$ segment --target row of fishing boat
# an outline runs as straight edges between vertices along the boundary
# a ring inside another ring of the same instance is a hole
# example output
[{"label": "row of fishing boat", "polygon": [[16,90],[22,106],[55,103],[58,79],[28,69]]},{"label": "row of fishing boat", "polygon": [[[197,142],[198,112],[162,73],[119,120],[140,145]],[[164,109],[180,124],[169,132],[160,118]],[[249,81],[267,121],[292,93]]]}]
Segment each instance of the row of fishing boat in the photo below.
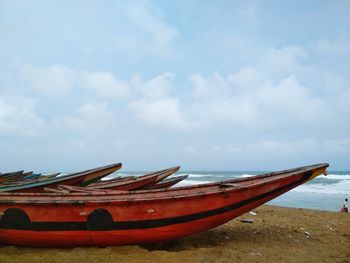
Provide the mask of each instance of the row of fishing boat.
[{"label": "row of fishing boat", "polygon": [[176,184],[186,179],[187,175],[173,175],[179,170],[179,166],[139,176],[129,176],[104,178],[122,168],[121,162],[110,165],[65,175],[56,173],[42,175],[22,171],[0,174],[0,243],[24,246],[49,247],[108,246],[154,243],[190,235],[211,229],[245,213],[310,180],[321,174],[325,174],[329,165],[325,163],[306,166],[244,178],[234,178],[218,182],[176,187]]},{"label": "row of fishing boat", "polygon": [[55,188],[59,188],[71,186],[88,187],[83,189],[95,190],[99,189],[120,190],[132,190],[151,189],[168,188],[187,178],[187,175],[178,176],[166,179],[168,177],[178,171],[180,167],[178,166],[136,177],[135,176],[115,177],[109,180],[102,180],[102,179],[118,170],[122,167],[122,163],[118,163],[110,165],[96,168],[60,176],[60,173],[56,173],[43,175],[39,174],[33,174],[33,172],[27,172],[21,171],[3,174],[0,174],[0,192],[44,192],[42,191],[52,192],[56,191]]}]

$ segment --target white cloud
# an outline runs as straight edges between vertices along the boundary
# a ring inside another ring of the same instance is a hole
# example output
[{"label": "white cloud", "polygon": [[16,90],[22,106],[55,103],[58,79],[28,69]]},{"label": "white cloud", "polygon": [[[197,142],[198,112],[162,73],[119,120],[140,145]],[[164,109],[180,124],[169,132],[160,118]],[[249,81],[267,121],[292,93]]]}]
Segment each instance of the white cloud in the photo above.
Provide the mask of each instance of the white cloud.
[{"label": "white cloud", "polygon": [[21,69],[22,76],[25,81],[33,88],[39,91],[50,94],[67,94],[72,89],[74,85],[76,72],[72,68],[61,65],[53,65],[46,67],[36,67],[29,64],[25,64]]},{"label": "white cloud", "polygon": [[102,71],[92,72],[76,69],[63,65],[51,65],[47,67],[39,67],[28,64],[21,67],[21,73],[24,80],[28,83],[31,88],[50,95],[67,95],[74,88],[86,89],[103,98],[113,99],[126,97],[129,93],[129,89],[127,81],[119,80],[117,78],[113,73],[107,71],[103,72]]},{"label": "white cloud", "polygon": [[197,99],[208,100],[208,99],[212,100],[219,99],[225,97],[229,95],[230,89],[228,81],[221,76],[220,74],[216,73],[212,76],[213,77],[207,78],[204,77],[200,74],[198,73],[191,76],[190,75],[190,80],[193,86],[193,89],[194,95]]},{"label": "white cloud", "polygon": [[173,84],[172,82],[175,76],[173,73],[168,72],[163,74],[162,74],[151,79],[146,81],[143,81],[140,76],[134,76],[131,82],[134,88],[142,94],[145,98],[150,99],[157,99],[166,97],[171,90],[173,90]]},{"label": "white cloud", "polygon": [[216,73],[210,76],[203,76],[200,74],[195,74],[190,77],[193,87],[193,105],[192,109],[202,125],[214,125],[220,122],[230,122],[234,125],[242,125],[253,128],[283,129],[295,125],[301,125],[309,127],[320,126],[327,120],[331,120],[334,116],[331,109],[326,103],[324,98],[313,92],[312,88],[301,84],[296,75],[288,73],[298,72],[303,67],[300,63],[301,60],[308,58],[308,54],[300,47],[290,46],[279,49],[268,49],[260,61],[265,61],[265,63],[258,62],[256,66],[245,67],[226,76]]},{"label": "white cloud", "polygon": [[218,121],[231,121],[242,124],[248,124],[257,120],[258,119],[259,111],[254,104],[243,94],[237,94],[237,87],[233,86],[229,79],[224,77],[217,73],[212,76],[206,78],[199,74],[192,75],[190,79],[192,83],[194,92],[194,109],[202,125],[212,124]]},{"label": "white cloud", "polygon": [[108,72],[82,72],[81,74],[80,85],[84,88],[91,90],[101,97],[118,98],[125,97],[128,92],[128,85],[126,81],[121,81],[116,78],[112,73]]},{"label": "white cloud", "polygon": [[[319,97],[314,96],[310,88],[300,85],[295,76],[290,76],[281,80],[275,85],[271,85],[260,88],[255,93],[257,103],[261,105],[261,107],[267,116],[275,118],[281,117],[286,122],[294,122],[307,124],[309,121],[312,126],[316,123],[323,123],[325,119],[329,119],[332,115],[328,110],[324,101]],[[321,115],[323,120],[321,122]]]},{"label": "white cloud", "polygon": [[28,136],[34,136],[39,134],[42,130],[46,122],[36,114],[34,110],[34,103],[33,99],[24,97],[0,97],[0,133],[9,134],[18,134]]},{"label": "white cloud", "polygon": [[135,113],[137,117],[147,124],[150,124],[162,128],[174,130],[185,130],[191,128],[193,125],[183,117],[183,113],[180,111],[179,102],[177,99],[171,98],[161,98],[163,99],[151,100],[141,99],[130,102],[130,107]]},{"label": "white cloud", "polygon": [[261,88],[265,85],[269,83],[271,81],[265,75],[256,68],[254,67],[245,67],[232,74],[229,74],[228,79],[232,86],[236,87],[237,89],[237,93],[245,93]]},{"label": "white cloud", "polygon": [[55,121],[58,126],[62,125],[68,128],[82,131],[97,130],[102,130],[109,127],[115,123],[116,119],[113,113],[108,109],[107,104],[103,103],[87,103],[80,108],[77,112],[71,116],[65,116]]},{"label": "white cloud", "polygon": [[192,123],[185,117],[185,113],[180,108],[180,103],[178,99],[171,97],[169,93],[173,88],[172,80],[174,79],[174,73],[167,72],[146,81],[142,81],[142,79],[137,76],[133,78],[132,83],[136,90],[140,92],[141,97],[130,102],[130,109],[135,113],[137,117],[145,123],[162,128],[173,130],[185,130],[194,127],[194,124]]}]

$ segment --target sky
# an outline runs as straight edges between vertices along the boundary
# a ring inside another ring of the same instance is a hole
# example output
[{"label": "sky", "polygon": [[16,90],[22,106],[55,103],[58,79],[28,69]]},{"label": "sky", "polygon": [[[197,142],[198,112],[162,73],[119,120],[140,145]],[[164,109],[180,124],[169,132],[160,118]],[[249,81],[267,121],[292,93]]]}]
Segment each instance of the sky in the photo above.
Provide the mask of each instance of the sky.
[{"label": "sky", "polygon": [[27,170],[42,171],[75,171],[122,161],[125,170],[157,170],[180,164],[183,170],[277,170],[328,161],[331,170],[350,170],[350,5],[349,1],[155,1],[88,1],[0,0],[0,171]]}]

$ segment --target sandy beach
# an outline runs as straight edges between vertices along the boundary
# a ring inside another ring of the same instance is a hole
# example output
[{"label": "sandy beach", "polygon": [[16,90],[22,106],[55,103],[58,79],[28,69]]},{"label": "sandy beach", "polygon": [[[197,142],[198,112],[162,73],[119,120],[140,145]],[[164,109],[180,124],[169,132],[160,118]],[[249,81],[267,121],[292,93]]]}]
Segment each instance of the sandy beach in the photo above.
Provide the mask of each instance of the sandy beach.
[{"label": "sandy beach", "polygon": [[[189,237],[171,241],[164,243],[145,246],[133,246],[98,248],[50,249],[26,248],[10,246],[0,246],[0,262],[124,262],[174,262],[178,263],[189,262],[350,262],[350,214],[303,209],[271,206],[263,206],[253,211],[257,214],[246,214],[224,225],[209,231]],[[238,219],[252,219],[254,223],[243,223]]]}]

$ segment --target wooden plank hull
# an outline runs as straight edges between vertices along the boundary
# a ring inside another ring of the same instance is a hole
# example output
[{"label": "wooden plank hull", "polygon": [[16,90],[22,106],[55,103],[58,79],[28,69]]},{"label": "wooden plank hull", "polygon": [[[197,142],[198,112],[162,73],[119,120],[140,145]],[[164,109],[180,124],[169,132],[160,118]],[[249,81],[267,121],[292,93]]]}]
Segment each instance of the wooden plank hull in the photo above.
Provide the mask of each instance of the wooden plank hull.
[{"label": "wooden plank hull", "polygon": [[103,246],[153,243],[185,236],[204,231],[220,225],[278,196],[324,172],[328,164],[323,164],[289,173],[263,177],[234,184],[230,181],[193,187],[184,187],[165,190],[137,191],[133,193],[123,192],[110,194],[92,195],[79,193],[67,195],[51,194],[10,194],[0,193],[0,213],[2,217],[0,221],[0,243],[27,246],[52,247]]}]

